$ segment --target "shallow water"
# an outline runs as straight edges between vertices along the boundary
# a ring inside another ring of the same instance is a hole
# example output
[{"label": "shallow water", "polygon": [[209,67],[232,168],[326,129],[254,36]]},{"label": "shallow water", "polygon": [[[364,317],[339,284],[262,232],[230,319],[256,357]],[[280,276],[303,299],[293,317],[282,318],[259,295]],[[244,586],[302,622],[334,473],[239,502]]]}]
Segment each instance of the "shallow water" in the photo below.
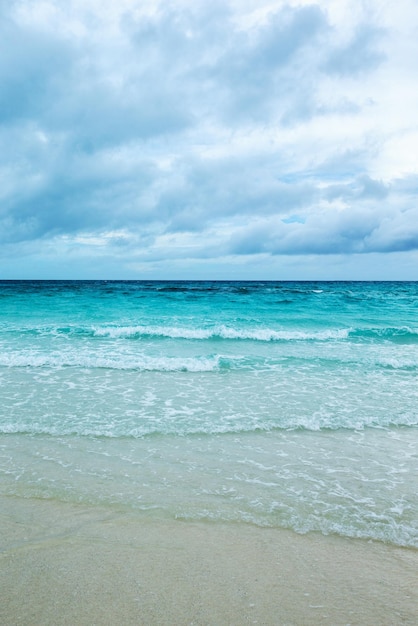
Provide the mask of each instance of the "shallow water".
[{"label": "shallow water", "polygon": [[187,282],[6,282],[0,283],[0,484],[1,494],[123,507],[149,516],[253,522],[261,525],[376,539],[399,545],[418,546],[417,461],[418,387],[418,283],[269,283]]}]

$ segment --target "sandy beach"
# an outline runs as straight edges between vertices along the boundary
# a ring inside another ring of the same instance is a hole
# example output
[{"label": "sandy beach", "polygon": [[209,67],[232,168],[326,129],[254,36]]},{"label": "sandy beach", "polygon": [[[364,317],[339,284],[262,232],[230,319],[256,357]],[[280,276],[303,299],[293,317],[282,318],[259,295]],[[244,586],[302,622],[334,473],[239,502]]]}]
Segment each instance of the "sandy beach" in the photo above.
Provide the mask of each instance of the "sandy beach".
[{"label": "sandy beach", "polygon": [[121,511],[47,501],[2,497],[0,520],[1,553],[0,578],[1,595],[0,623],[6,625],[54,626],[157,625],[235,625],[248,624],[271,625],[380,625],[415,624],[418,607],[418,551],[370,542],[316,534],[299,535],[287,530],[264,528],[243,524],[195,523],[155,519]]}]

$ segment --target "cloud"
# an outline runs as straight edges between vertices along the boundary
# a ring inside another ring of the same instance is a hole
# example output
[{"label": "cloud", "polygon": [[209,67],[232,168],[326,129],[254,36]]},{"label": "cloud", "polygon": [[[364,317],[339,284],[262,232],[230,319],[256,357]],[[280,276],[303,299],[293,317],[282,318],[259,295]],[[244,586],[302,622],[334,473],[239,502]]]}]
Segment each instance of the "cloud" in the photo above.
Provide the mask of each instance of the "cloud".
[{"label": "cloud", "polygon": [[[373,0],[349,11],[350,6],[329,0],[301,4],[288,0],[276,2],[196,2],[150,3],[133,0],[40,1],[18,0],[0,6],[0,239],[3,257],[28,259],[28,272],[41,249],[57,262],[71,257],[78,272],[89,273],[89,260],[102,258],[111,272],[130,273],[133,267],[158,267],[163,272],[164,260],[206,259],[207,275],[227,258],[244,272],[260,257],[390,254],[418,249],[416,224],[417,170],[411,155],[418,101],[411,88],[418,77],[411,59],[418,47],[411,24],[418,8],[408,0],[375,10]],[[408,15],[404,16],[402,3],[408,3]]]},{"label": "cloud", "polygon": [[297,106],[299,111],[302,107],[298,93],[301,85],[295,90],[295,71],[298,71],[298,64],[306,65],[306,61],[315,58],[315,46],[327,27],[325,15],[317,5],[293,8],[287,6],[269,16],[269,20],[254,32],[236,33],[235,37],[230,38],[229,44],[213,66],[210,75],[217,89],[221,91],[224,101],[221,107],[229,124],[235,120],[250,119],[262,120],[277,119],[278,115],[289,118],[291,110],[295,113],[295,101],[299,100]]},{"label": "cloud", "polygon": [[294,216],[289,219],[259,219],[239,230],[230,238],[231,252],[238,254],[268,253],[273,255],[346,254],[390,253],[394,252],[416,250],[418,239],[418,208],[409,195],[402,192],[403,180],[388,187],[377,181],[361,177],[355,185],[340,186],[330,194],[328,189],[319,202],[319,207],[308,207],[305,217]]},{"label": "cloud", "polygon": [[48,106],[49,96],[53,94],[59,85],[62,75],[69,72],[71,65],[73,51],[70,43],[51,32],[45,37],[38,30],[20,26],[7,15],[0,23],[0,81],[1,85],[0,98],[0,113],[3,124],[11,124],[34,118],[43,117],[44,108]]},{"label": "cloud", "polygon": [[357,30],[351,39],[343,45],[337,45],[329,51],[329,55],[324,64],[324,69],[331,73],[345,76],[363,74],[369,72],[374,69],[385,60],[385,56],[380,49],[379,45],[384,36],[382,29],[363,24]]}]

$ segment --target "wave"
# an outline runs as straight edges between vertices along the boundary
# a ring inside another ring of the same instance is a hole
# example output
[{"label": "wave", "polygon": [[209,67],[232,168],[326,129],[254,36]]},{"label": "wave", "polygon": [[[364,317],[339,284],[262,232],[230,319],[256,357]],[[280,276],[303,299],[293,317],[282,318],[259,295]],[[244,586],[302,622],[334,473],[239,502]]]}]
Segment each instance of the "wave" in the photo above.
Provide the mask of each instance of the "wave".
[{"label": "wave", "polygon": [[202,340],[213,339],[249,340],[266,342],[277,341],[322,341],[356,339],[376,339],[391,340],[397,342],[413,343],[418,342],[418,330],[407,327],[377,328],[344,328],[306,331],[302,330],[290,330],[266,328],[257,328],[239,329],[223,325],[211,329],[157,326],[139,326],[105,326],[92,329],[94,336],[101,337],[124,338],[159,337],[165,338]]},{"label": "wave", "polygon": [[374,339],[390,341],[397,343],[418,343],[418,329],[414,329],[406,326],[400,327],[365,328],[353,329],[350,330],[349,337],[355,339]]},{"label": "wave", "polygon": [[208,357],[150,357],[145,355],[136,357],[123,356],[123,358],[81,355],[72,354],[51,355],[9,354],[0,354],[0,367],[39,368],[54,368],[77,367],[87,369],[106,369],[152,371],[170,371],[209,372],[217,370],[222,366],[222,360],[220,356]]},{"label": "wave", "polygon": [[350,333],[350,329],[332,329],[305,331],[301,330],[278,330],[266,327],[240,328],[223,325],[211,328],[179,327],[175,326],[113,325],[106,326],[80,327],[73,326],[61,327],[43,327],[20,329],[7,329],[1,332],[6,333],[13,333],[21,335],[44,336],[74,336],[119,339],[163,338],[191,340],[247,340],[265,342],[284,341],[323,341],[347,339]]},{"label": "wave", "polygon": [[325,341],[335,339],[346,339],[349,335],[349,329],[329,329],[321,331],[313,331],[309,332],[294,330],[275,330],[268,328],[238,329],[226,326],[221,326],[211,329],[187,328],[183,327],[145,326],[109,326],[94,329],[94,335],[98,337],[127,338],[156,337],[179,339],[193,339],[197,340],[220,339],[262,341],[266,342],[275,341],[299,341],[314,340]]},{"label": "wave", "polygon": [[151,325],[116,325],[110,324],[101,326],[79,326],[14,328],[0,329],[3,335],[13,334],[35,336],[65,336],[119,339],[169,339],[202,341],[209,340],[223,340],[269,342],[315,342],[344,341],[365,342],[386,341],[401,344],[413,344],[418,343],[418,329],[411,328],[406,326],[400,327],[327,328],[322,330],[277,329],[269,327],[236,327],[225,325],[204,328],[179,326]]},{"label": "wave", "polygon": [[344,370],[361,367],[364,372],[378,369],[411,372],[418,370],[418,358],[407,356],[390,356],[376,355],[371,357],[366,354],[353,358],[350,354],[344,355],[339,354],[334,357],[279,355],[268,357],[252,355],[235,355],[217,354],[188,357],[172,356],[152,356],[144,354],[133,355],[115,351],[108,355],[90,353],[75,350],[56,353],[4,352],[0,352],[0,368],[47,368],[56,369],[69,368],[167,372],[220,372],[230,370],[238,370],[260,372],[290,372],[303,374],[307,367],[312,371],[330,371],[335,373],[337,369]]},{"label": "wave", "polygon": [[307,331],[294,329],[290,330],[266,328],[243,328],[239,329],[224,325],[213,328],[196,328],[156,326],[139,326],[107,326],[94,328],[92,332],[97,337],[126,338],[138,339],[143,338],[164,338],[198,340],[247,340],[265,342],[319,341],[364,340],[383,340],[398,343],[418,343],[418,330],[407,327],[369,328],[348,328],[315,330]]},{"label": "wave", "polygon": [[335,423],[325,420],[319,422],[312,417],[299,420],[291,420],[281,425],[264,422],[254,424],[245,420],[241,423],[225,423],[208,421],[202,424],[179,422],[171,420],[156,421],[149,419],[140,423],[118,422],[114,420],[93,423],[85,423],[84,419],[77,419],[54,423],[45,423],[42,419],[38,422],[31,420],[23,420],[0,424],[0,434],[10,434],[89,437],[98,437],[112,439],[134,439],[167,437],[174,438],[187,436],[200,437],[251,435],[259,435],[282,432],[295,433],[321,433],[353,432],[358,433],[373,430],[392,432],[407,429],[415,429],[418,425],[418,417],[411,415],[404,415],[394,419],[381,420],[359,419],[352,423],[348,422]]}]

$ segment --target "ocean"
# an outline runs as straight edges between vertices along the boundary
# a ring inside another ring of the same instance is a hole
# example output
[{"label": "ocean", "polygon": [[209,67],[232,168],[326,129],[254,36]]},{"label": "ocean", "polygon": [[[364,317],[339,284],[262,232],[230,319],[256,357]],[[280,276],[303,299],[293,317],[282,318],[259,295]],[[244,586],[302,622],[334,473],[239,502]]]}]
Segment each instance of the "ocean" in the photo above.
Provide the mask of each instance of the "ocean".
[{"label": "ocean", "polygon": [[0,495],[100,506],[149,518],[241,523],[376,540],[400,546],[418,546],[418,384],[418,282],[261,282],[141,281],[1,281],[0,286]]}]

